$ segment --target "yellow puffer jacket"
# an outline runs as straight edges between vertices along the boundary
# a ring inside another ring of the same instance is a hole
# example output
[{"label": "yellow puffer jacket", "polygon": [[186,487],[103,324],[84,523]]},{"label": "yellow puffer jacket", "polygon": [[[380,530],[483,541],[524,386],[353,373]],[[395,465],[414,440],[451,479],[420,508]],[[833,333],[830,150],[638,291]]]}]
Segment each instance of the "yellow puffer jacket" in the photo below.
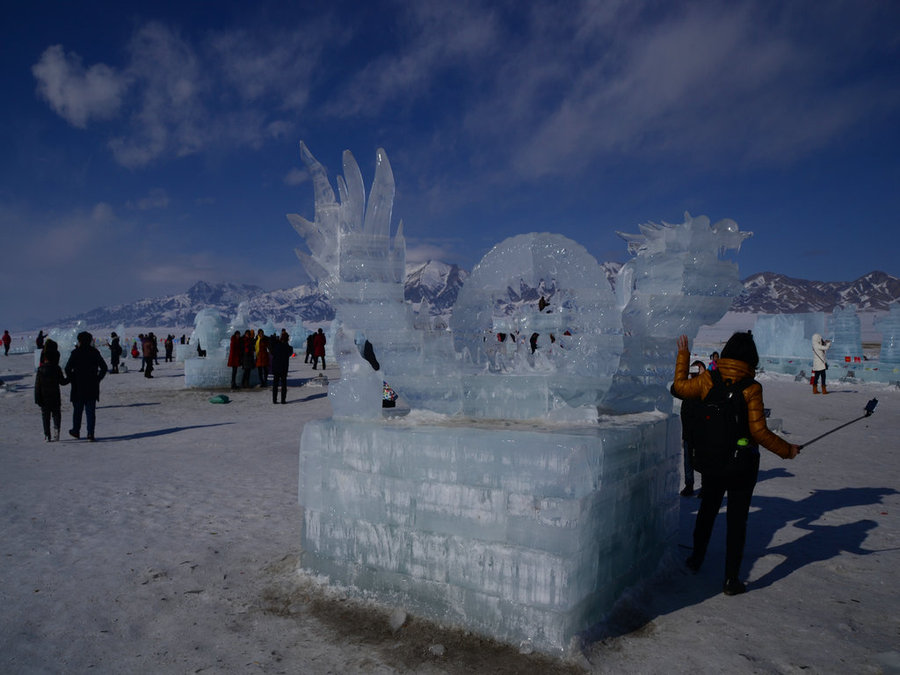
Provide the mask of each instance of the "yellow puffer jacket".
[{"label": "yellow puffer jacket", "polygon": [[[761,384],[755,383],[742,390],[747,405],[749,429],[752,437],[755,442],[783,458],[791,458],[791,444],[769,430],[766,425]],[[713,386],[712,377],[708,370],[693,378],[688,377],[690,354],[687,350],[678,350],[674,380],[672,389],[676,396],[685,399],[703,399]],[[754,370],[745,362],[733,359],[719,359],[718,368],[726,384],[754,376]]]}]

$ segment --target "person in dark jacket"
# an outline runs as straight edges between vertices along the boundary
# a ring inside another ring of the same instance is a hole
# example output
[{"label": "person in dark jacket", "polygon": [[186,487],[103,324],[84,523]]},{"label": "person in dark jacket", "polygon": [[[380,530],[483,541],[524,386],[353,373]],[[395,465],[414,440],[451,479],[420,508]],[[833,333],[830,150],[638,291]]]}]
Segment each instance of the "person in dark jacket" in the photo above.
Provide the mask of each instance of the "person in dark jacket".
[{"label": "person in dark jacket", "polygon": [[[693,431],[696,423],[697,411],[700,403],[699,399],[684,399],[681,405],[682,440],[683,450],[683,465],[685,480],[685,485],[679,495],[683,497],[691,497],[694,493],[694,470],[692,462],[691,453],[694,446],[693,441]],[[707,369],[701,360],[696,360],[691,364],[689,378],[694,378]]]},{"label": "person in dark jacket", "polygon": [[[41,362],[35,378],[35,403],[40,406],[41,410],[44,435],[46,441],[58,441],[59,437],[61,421],[61,400],[60,385],[65,385],[69,382],[59,365],[60,359],[57,343],[51,339],[46,339],[41,356]],[[50,422],[52,417],[53,424],[52,437]]]},{"label": "person in dark jacket", "polygon": [[76,439],[80,438],[80,432],[83,412],[86,416],[87,428],[87,438],[91,441],[95,440],[96,403],[99,399],[99,384],[108,371],[108,366],[97,349],[92,345],[93,339],[91,334],[85,331],[78,334],[76,348],[72,351],[64,369],[71,386],[70,398],[73,405],[73,428],[69,430],[69,434]]},{"label": "person in dark jacket", "polygon": [[272,396],[273,404],[277,403],[279,384],[281,389],[281,403],[286,404],[287,378],[290,360],[293,354],[293,349],[289,342],[289,336],[283,332],[280,338],[277,342],[270,343],[271,365],[273,380]]},{"label": "person in dark jacket", "polygon": [[165,352],[165,362],[173,362],[174,340],[175,335],[168,334],[167,335],[164,342]]},{"label": "person in dark jacket", "polygon": [[121,355],[123,350],[122,349],[119,338],[116,332],[111,332],[110,352],[111,358],[110,367],[111,365],[110,373],[113,374],[119,373],[119,364]]},{"label": "person in dark jacket", "polygon": [[[761,385],[754,381],[741,391],[747,406],[747,424],[750,436],[741,447],[742,459],[735,468],[721,475],[704,472],[702,495],[693,535],[693,552],[685,563],[691,571],[697,572],[703,563],[715,520],[726,492],[728,493],[725,577],[723,591],[727,596],[746,592],[746,586],[739,578],[746,535],[746,528],[752,494],[758,477],[759,459],[758,445],[761,445],[784,459],[794,459],[799,452],[799,447],[784,440],[769,430],[766,425]],[[726,385],[753,377],[760,358],[752,336],[748,331],[733,334],[722,350],[717,366]],[[683,399],[704,399],[715,384],[709,371],[702,372],[695,378],[688,378],[690,354],[687,336],[683,335],[677,339],[677,355],[672,393]]]},{"label": "person in dark jacket", "polygon": [[311,360],[313,360],[315,333],[311,333],[307,336],[306,343],[306,347],[305,358],[304,363],[310,363]]}]

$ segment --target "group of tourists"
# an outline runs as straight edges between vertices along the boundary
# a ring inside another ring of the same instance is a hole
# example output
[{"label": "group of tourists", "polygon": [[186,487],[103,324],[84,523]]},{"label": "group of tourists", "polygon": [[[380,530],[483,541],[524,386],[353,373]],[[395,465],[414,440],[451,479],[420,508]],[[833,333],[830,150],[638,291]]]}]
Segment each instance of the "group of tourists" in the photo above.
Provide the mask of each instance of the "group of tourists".
[{"label": "group of tourists", "polygon": [[[260,388],[265,388],[268,384],[268,377],[271,372],[273,378],[272,393],[273,403],[277,403],[279,390],[281,403],[286,403],[287,376],[291,357],[294,353],[290,341],[290,336],[284,328],[279,337],[274,333],[268,336],[261,327],[255,334],[251,329],[246,329],[242,335],[239,329],[235,331],[230,340],[227,364],[232,370],[231,389],[250,388],[252,375],[256,372]],[[237,378],[239,368],[242,372],[239,384]]]}]

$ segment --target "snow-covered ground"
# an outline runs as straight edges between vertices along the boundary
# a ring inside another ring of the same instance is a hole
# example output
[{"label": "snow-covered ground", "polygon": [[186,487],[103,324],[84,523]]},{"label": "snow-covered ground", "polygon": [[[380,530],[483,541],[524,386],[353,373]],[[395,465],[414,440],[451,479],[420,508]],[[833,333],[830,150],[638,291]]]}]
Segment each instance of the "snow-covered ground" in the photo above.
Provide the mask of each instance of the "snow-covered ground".
[{"label": "snow-covered ground", "polygon": [[198,673],[533,673],[724,673],[900,673],[900,599],[897,570],[900,563],[900,393],[895,386],[830,384],[828,396],[812,396],[809,386],[788,376],[761,375],[766,403],[790,440],[800,443],[863,414],[868,399],[879,398],[876,413],[816,442],[790,463],[765,451],[750,521],[744,568],[750,592],[733,598],[721,594],[725,518],[720,516],[706,564],[698,575],[689,575],[679,563],[687,555],[698,499],[676,497],[682,510],[677,544],[658,578],[626,599],[606,635],[563,663],[418,621],[397,607],[388,613],[344,601],[296,572],[301,514],[297,501],[298,447],[303,423],[331,414],[325,387],[306,382],[317,372],[294,358],[287,405],[272,405],[269,390],[226,392],[233,400],[227,406],[208,403],[211,392],[183,389],[183,366],[161,362],[152,380],[133,370],[106,378],[101,384],[96,443],[68,438],[72,410],[64,387],[63,441],[46,444],[33,394],[33,354],[0,355],[0,512],[0,673]]}]

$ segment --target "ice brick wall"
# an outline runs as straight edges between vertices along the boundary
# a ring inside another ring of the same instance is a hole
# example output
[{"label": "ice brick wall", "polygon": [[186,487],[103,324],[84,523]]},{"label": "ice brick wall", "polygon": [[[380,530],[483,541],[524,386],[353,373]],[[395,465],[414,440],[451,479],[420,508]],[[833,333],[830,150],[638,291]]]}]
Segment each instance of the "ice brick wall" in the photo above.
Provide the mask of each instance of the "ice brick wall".
[{"label": "ice brick wall", "polygon": [[515,424],[502,426],[399,426],[386,423],[372,425],[332,419],[307,423],[301,438],[299,500],[304,509],[302,536],[302,566],[337,582],[378,595],[386,602],[444,623],[460,626],[515,645],[527,640],[536,648],[549,653],[566,649],[571,638],[604,617],[624,589],[653,572],[676,531],[680,424],[677,417],[649,413],[618,417],[606,425],[564,430]]}]

